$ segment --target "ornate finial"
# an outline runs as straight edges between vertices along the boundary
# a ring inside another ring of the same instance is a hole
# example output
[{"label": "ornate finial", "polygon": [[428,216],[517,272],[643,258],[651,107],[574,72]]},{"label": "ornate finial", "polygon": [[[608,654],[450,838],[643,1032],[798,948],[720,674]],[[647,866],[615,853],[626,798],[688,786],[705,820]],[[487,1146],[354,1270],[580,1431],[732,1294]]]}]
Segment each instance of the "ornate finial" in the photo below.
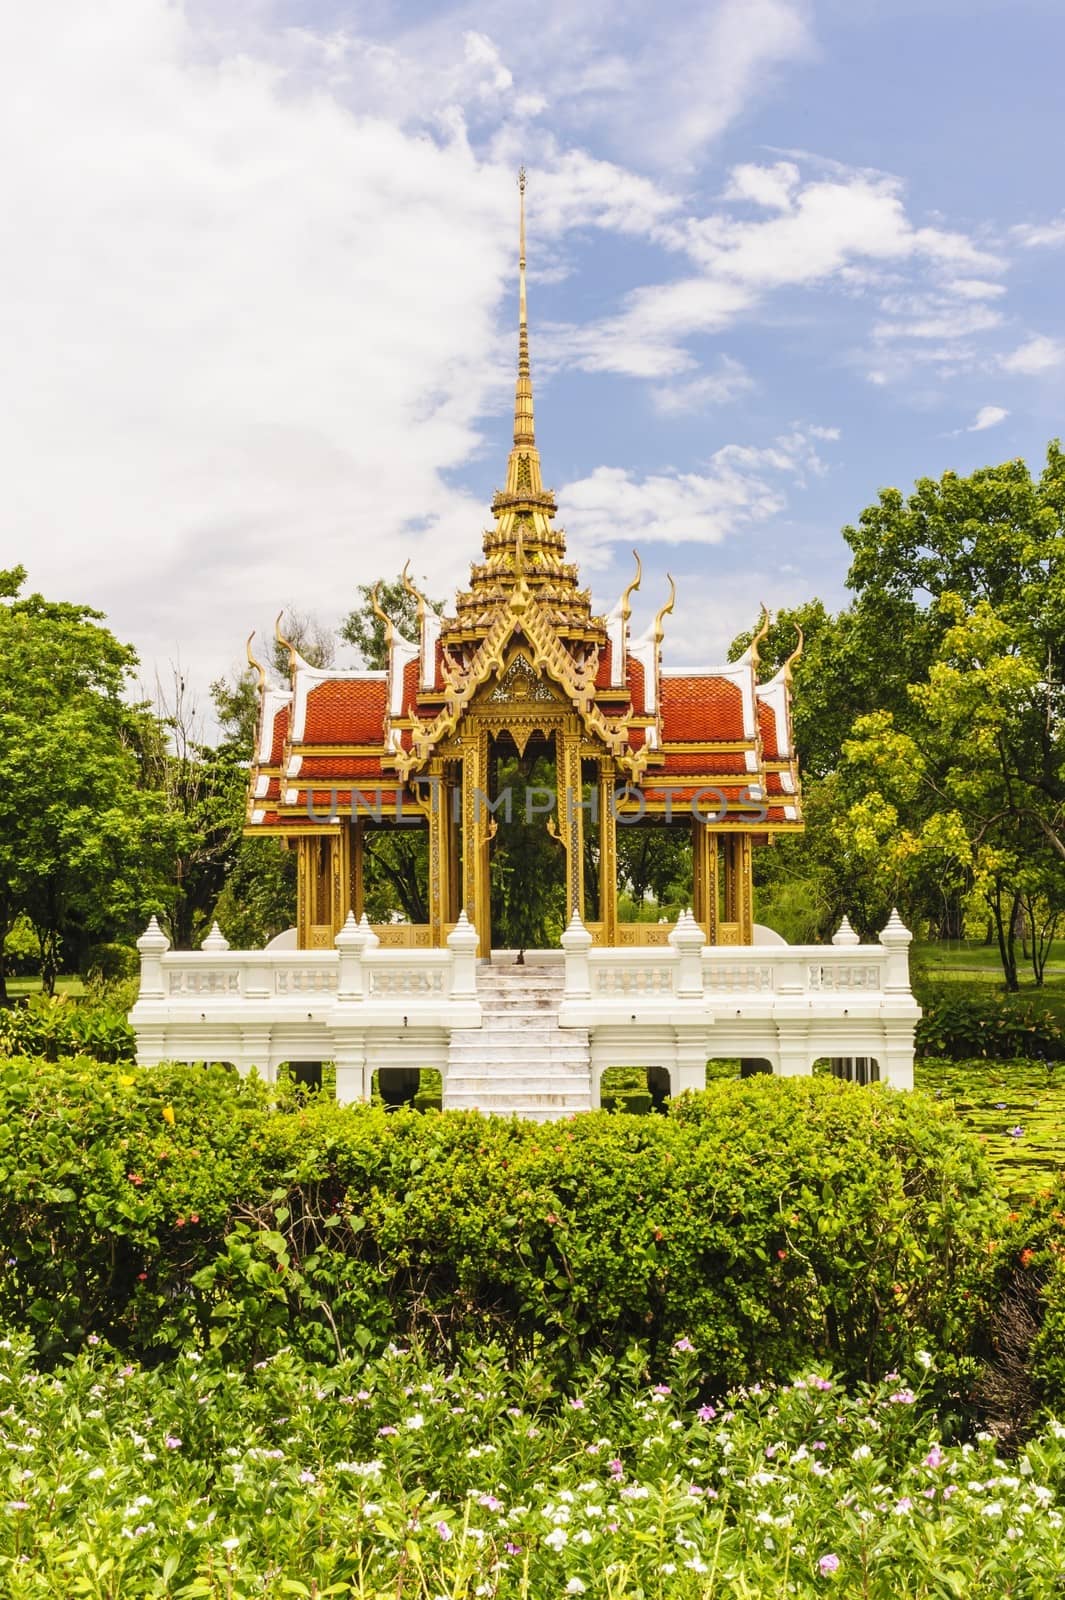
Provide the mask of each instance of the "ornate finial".
[{"label": "ornate finial", "polygon": [[626,588],[622,596],[620,612],[623,623],[627,626],[632,614],[630,602],[632,594],[639,590],[642,578],[642,563],[638,553],[634,548],[633,553],[636,564],[636,575]]},{"label": "ornate finial", "polygon": [[405,592],[415,599],[417,603],[417,621],[420,627],[428,608],[428,603],[423,595],[414,584],[409,575],[410,561],[408,560],[403,568],[402,581]]},{"label": "ornate finial", "polygon": [[518,374],[515,397],[514,446],[535,447],[533,401],[529,355],[526,285],[525,205],[526,172],[522,166],[518,179],[520,199],[519,250],[519,347]]},{"label": "ornate finial", "polygon": [[656,646],[660,646],[664,638],[663,622],[665,617],[673,612],[676,598],[676,586],[671,574],[666,573],[670,586],[670,597],[664,606],[660,609],[655,618],[653,635]]},{"label": "ornate finial", "polygon": [[284,613],[283,609],[278,615],[275,621],[275,638],[289,653],[290,670],[294,670],[300,659],[299,653],[295,645],[281,632],[281,624]]},{"label": "ornate finial", "polygon": [[252,645],[255,635],[254,630],[248,637],[246,648],[246,654],[249,665],[258,675],[257,687],[260,692],[266,687],[267,677],[265,668],[255,657],[252,652]]},{"label": "ornate finial", "polygon": [[798,635],[798,643],[793,653],[789,656],[784,664],[784,671],[786,678],[790,680],[791,674],[791,670],[793,663],[799,659],[802,654],[804,646],[804,635],[801,625],[796,624],[796,631]]},{"label": "ornate finial", "polygon": [[384,630],[386,647],[391,651],[395,635],[395,626],[391,619],[383,610],[380,604],[380,581],[373,586],[370,592],[371,605],[376,618],[383,624]]},{"label": "ornate finial", "polygon": [[767,637],[771,624],[771,614],[764,601],[760,603],[762,614],[760,624],[751,641],[749,651],[752,668],[756,673],[760,663],[759,645]]}]

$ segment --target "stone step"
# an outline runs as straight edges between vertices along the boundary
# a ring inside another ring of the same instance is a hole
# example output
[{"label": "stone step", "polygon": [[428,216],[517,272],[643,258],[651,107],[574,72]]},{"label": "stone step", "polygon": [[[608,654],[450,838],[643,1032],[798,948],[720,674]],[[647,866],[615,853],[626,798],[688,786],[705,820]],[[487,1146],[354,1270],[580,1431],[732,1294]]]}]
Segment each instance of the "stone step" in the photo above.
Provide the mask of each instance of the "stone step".
[{"label": "stone step", "polygon": [[487,1114],[502,1115],[518,1114],[524,1117],[537,1112],[571,1115],[591,1110],[590,1093],[583,1096],[545,1095],[536,1093],[497,1095],[483,1093],[469,1096],[449,1095],[444,1099],[443,1110],[477,1109]]},{"label": "stone step", "polygon": [[451,1054],[488,1056],[502,1063],[516,1055],[526,1059],[542,1054],[573,1055],[585,1060],[589,1054],[587,1041],[571,1040],[556,1033],[541,1033],[531,1030],[514,1030],[505,1035],[485,1033],[474,1038],[452,1041]]},{"label": "stone step", "polygon": [[496,1089],[534,1086],[542,1082],[548,1083],[552,1092],[557,1092],[560,1086],[588,1086],[590,1082],[590,1070],[571,1063],[550,1071],[530,1069],[526,1071],[500,1070],[489,1063],[463,1063],[461,1067],[448,1070],[446,1085],[479,1086],[490,1089]]}]

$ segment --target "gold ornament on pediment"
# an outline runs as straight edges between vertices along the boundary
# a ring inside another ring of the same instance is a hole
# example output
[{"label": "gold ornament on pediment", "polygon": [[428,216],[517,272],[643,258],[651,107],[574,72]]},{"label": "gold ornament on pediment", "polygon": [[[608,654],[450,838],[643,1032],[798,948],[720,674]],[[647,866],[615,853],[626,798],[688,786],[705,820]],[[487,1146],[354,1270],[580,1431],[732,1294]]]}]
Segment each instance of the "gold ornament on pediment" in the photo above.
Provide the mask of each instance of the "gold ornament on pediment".
[{"label": "gold ornament on pediment", "polygon": [[523,653],[518,653],[512,660],[501,677],[496,687],[487,697],[489,703],[533,702],[538,703],[555,701],[555,696]]}]

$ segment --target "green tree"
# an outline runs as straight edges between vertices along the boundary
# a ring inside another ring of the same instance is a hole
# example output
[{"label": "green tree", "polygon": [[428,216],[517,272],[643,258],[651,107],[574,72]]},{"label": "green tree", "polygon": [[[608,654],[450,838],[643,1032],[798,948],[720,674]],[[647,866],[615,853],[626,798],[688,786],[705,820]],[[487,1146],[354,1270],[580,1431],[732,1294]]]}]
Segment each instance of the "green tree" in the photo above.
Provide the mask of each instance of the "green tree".
[{"label": "green tree", "polygon": [[[388,663],[385,624],[375,609],[375,605],[389,617],[400,635],[413,641],[418,639],[418,599],[407,586],[402,574],[395,578],[357,586],[358,602],[341,623],[338,637],[357,649],[366,668],[370,670],[386,670]],[[427,603],[438,615],[443,612],[444,602],[427,598]]]},{"label": "green tree", "polygon": [[[69,954],[90,940],[128,929],[148,908],[159,909],[169,828],[161,795],[144,784],[137,748],[141,714],[123,699],[137,656],[104,628],[102,614],[88,607],[46,600],[37,594],[19,598],[25,574],[22,568],[3,575],[0,591],[7,603],[0,605],[0,919],[5,935],[19,912],[29,917],[38,938],[43,985],[52,992],[65,939]],[[0,999],[6,997],[0,965]]]}]

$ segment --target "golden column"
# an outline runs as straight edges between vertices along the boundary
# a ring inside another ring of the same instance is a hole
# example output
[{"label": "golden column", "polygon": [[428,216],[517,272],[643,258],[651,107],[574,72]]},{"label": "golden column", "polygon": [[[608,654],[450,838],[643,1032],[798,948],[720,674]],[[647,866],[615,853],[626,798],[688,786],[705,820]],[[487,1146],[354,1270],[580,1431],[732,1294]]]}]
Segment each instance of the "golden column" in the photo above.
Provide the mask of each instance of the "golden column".
[{"label": "golden column", "polygon": [[736,943],[750,945],[753,939],[753,904],[752,851],[750,835],[746,833],[737,833],[725,837],[725,921],[736,926]]},{"label": "golden column", "polygon": [[602,758],[599,764],[598,788],[599,832],[599,898],[602,929],[601,940],[604,946],[613,948],[617,937],[618,860],[617,855],[617,819],[614,799],[616,783],[616,766],[612,759]]},{"label": "golden column", "polygon": [[488,861],[489,815],[487,803],[488,763],[488,733],[474,720],[462,735],[462,830],[463,908],[479,934],[479,955],[484,958],[491,957],[490,901]]},{"label": "golden column", "polygon": [[365,817],[356,817],[351,826],[351,908],[357,921],[361,919],[365,908]]},{"label": "golden column", "polygon": [[575,910],[584,918],[583,865],[583,792],[581,757],[582,730],[576,719],[569,719],[556,736],[557,793],[559,816],[559,831],[567,856],[566,881],[566,918],[567,924]]},{"label": "golden column", "polygon": [[706,934],[707,944],[718,943],[718,850],[717,837],[709,824],[697,818],[692,823],[693,885],[693,915]]},{"label": "golden column", "polygon": [[435,948],[442,948],[446,940],[446,925],[450,918],[450,893],[452,880],[450,854],[452,834],[450,792],[445,775],[445,762],[439,758],[431,761],[429,767],[428,828],[429,850],[428,889],[431,945]]}]

